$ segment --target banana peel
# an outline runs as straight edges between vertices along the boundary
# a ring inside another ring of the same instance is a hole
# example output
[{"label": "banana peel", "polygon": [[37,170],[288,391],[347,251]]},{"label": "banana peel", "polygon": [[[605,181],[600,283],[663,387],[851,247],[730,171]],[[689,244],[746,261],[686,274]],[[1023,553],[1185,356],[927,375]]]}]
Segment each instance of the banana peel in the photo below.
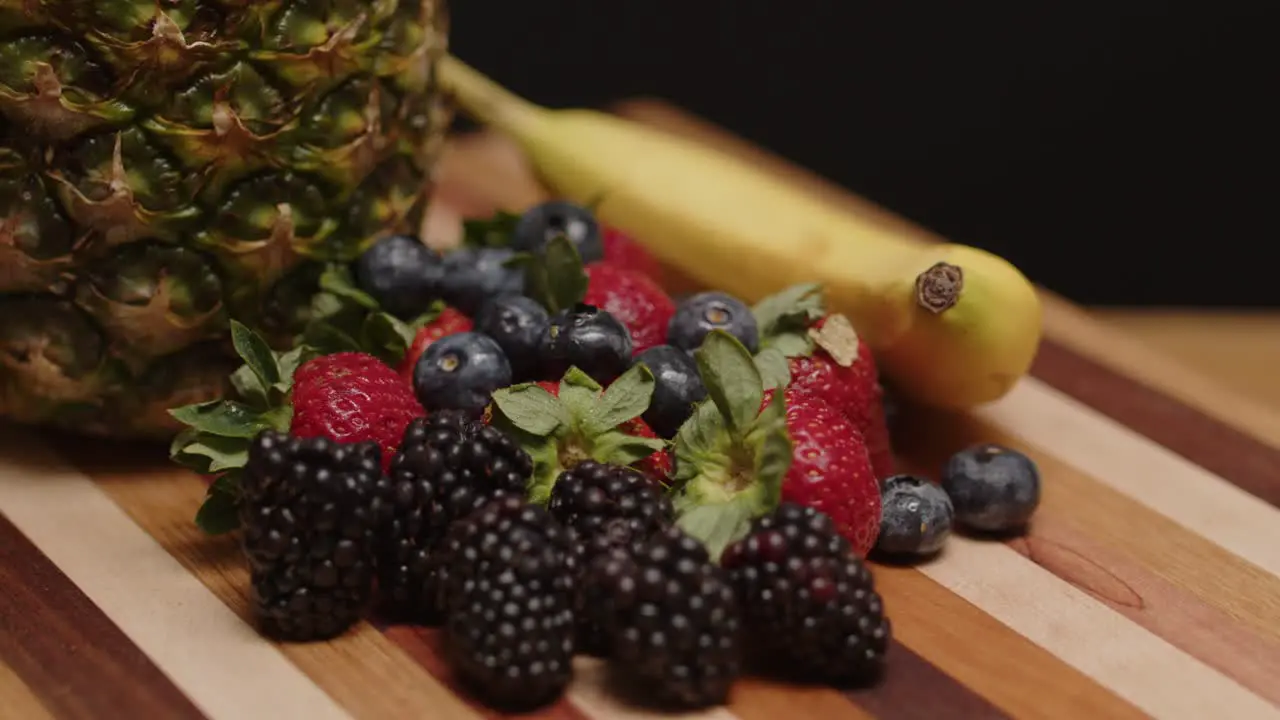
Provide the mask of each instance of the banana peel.
[{"label": "banana peel", "polygon": [[583,109],[551,110],[516,96],[450,55],[439,66],[439,80],[463,111],[514,139],[528,156],[535,170],[558,196],[593,206],[602,221],[637,237],[659,259],[701,283],[727,291],[753,302],[798,282],[820,282],[824,287],[829,309],[847,315],[879,358],[880,368],[898,392],[922,404],[961,410],[1000,399],[1029,371],[1041,338],[1042,310],[1036,289],[1016,267],[992,253],[964,245],[923,243],[849,211],[826,203],[741,159],[695,142],[606,113]]}]

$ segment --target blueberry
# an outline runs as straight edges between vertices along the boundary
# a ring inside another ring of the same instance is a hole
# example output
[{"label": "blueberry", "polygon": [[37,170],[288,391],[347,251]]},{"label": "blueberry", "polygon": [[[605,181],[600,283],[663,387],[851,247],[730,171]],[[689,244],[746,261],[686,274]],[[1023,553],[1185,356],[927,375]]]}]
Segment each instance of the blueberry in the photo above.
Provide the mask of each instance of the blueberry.
[{"label": "blueberry", "polygon": [[735,337],[753,354],[758,350],[759,334],[757,323],[751,309],[740,300],[723,292],[709,291],[691,296],[680,303],[668,326],[668,343],[685,351],[692,352],[700,346],[708,333],[716,329],[725,330]]},{"label": "blueberry", "polygon": [[529,209],[518,219],[513,235],[512,246],[520,251],[533,252],[540,250],[552,238],[561,234],[567,235],[577,250],[584,264],[602,260],[604,255],[602,235],[598,222],[590,211],[578,205],[564,201],[549,201]]},{"label": "blueberry", "polygon": [[943,473],[942,486],[949,496],[954,507],[957,522],[972,529],[987,532],[1006,532],[1022,528],[1030,518],[1040,503],[1040,477],[1035,463],[1025,455],[1015,450],[992,444],[981,444],[962,450],[950,458]]},{"label": "blueberry", "polygon": [[428,412],[449,409],[480,413],[489,404],[493,391],[511,384],[512,372],[508,360],[495,340],[477,332],[464,332],[444,337],[431,344],[418,360],[414,368],[414,384],[417,397]]},{"label": "blueberry", "polygon": [[465,246],[445,254],[439,293],[445,302],[468,315],[474,316],[488,299],[498,296],[522,293],[524,284],[523,270],[519,267],[509,267],[504,264],[515,255],[515,251],[508,248],[480,248],[472,246]]},{"label": "blueberry", "polygon": [[356,259],[353,268],[357,287],[374,298],[384,310],[397,317],[407,320],[422,314],[439,295],[440,284],[445,272],[440,254],[414,237],[405,235],[391,235],[380,239]]},{"label": "blueberry", "polygon": [[602,384],[608,384],[629,367],[633,348],[631,335],[621,321],[608,312],[589,305],[579,303],[552,316],[540,343],[539,352],[545,377],[560,378],[572,365]]},{"label": "blueberry", "polygon": [[642,419],[659,435],[665,438],[672,438],[691,414],[694,405],[708,396],[696,364],[688,353],[670,345],[660,345],[651,348],[636,356],[633,364],[645,364],[654,375],[655,385],[651,402]]},{"label": "blueberry", "polygon": [[533,379],[538,370],[538,347],[549,323],[549,315],[542,305],[530,298],[520,295],[509,295],[493,298],[485,303],[475,320],[475,329],[495,340],[511,363],[513,382],[522,382]]},{"label": "blueberry", "polygon": [[936,484],[920,477],[908,475],[896,475],[885,479],[881,484],[882,502],[881,529],[875,548],[880,552],[892,555],[930,555],[940,550],[951,533],[954,511],[952,504],[945,491]]}]

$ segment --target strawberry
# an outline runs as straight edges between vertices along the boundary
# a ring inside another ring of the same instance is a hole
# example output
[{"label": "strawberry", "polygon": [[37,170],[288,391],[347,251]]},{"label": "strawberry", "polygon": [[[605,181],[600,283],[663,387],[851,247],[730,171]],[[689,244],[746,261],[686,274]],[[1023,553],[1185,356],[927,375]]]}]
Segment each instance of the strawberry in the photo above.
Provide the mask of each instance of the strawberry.
[{"label": "strawberry", "polygon": [[[851,421],[818,396],[793,384],[785,389],[786,423],[792,443],[792,461],[782,486],[782,501],[812,507],[831,517],[840,533],[848,539],[858,555],[864,557],[874,545],[878,535],[881,515],[881,493],[863,438]],[[771,401],[775,390],[764,392],[762,411]]]},{"label": "strawberry", "polygon": [[796,285],[759,302],[753,310],[760,328],[762,349],[774,348],[787,357],[791,386],[808,391],[839,411],[853,423],[865,440],[876,478],[883,479],[894,474],[895,466],[883,405],[883,390],[880,384],[875,360],[869,346],[860,340],[844,315],[826,314],[818,285]]},{"label": "strawberry", "polygon": [[620,266],[607,263],[592,263],[584,268],[589,282],[582,302],[605,310],[620,320],[628,329],[632,337],[633,355],[665,342],[669,323],[675,311],[675,304],[662,288],[646,274]]},{"label": "strawberry", "polygon": [[661,265],[651,253],[641,244],[622,231],[612,227],[604,226],[602,235],[604,258],[604,262],[620,267],[624,267],[645,275],[657,282],[661,282],[662,278]]},{"label": "strawberry", "polygon": [[293,412],[289,432],[298,437],[326,437],[339,442],[375,441],[381,448],[384,471],[388,469],[408,423],[413,419],[426,415],[408,383],[391,368],[373,356],[354,351],[318,356],[300,365],[293,376],[292,398]]},{"label": "strawberry", "polygon": [[678,525],[704,542],[714,556],[748,531],[751,521],[770,512],[785,500],[814,507],[829,515],[861,556],[867,553],[876,539],[880,516],[880,496],[860,434],[846,417],[803,389],[791,388],[778,392],[786,380],[786,361],[775,351],[772,358],[753,357],[740,341],[721,329],[710,332],[695,356],[710,399],[701,403],[677,433],[675,481],[682,484],[675,500]]},{"label": "strawberry", "polygon": [[[604,388],[576,368],[571,368],[558,383],[550,382],[525,383],[498,390],[493,395],[490,422],[511,434],[535,462],[529,497],[535,502],[546,502],[561,472],[588,458],[610,464],[630,466],[652,473],[663,469],[663,461],[652,456],[662,453],[666,446],[639,418],[647,407],[654,387],[653,375],[644,366],[635,366]],[[654,479],[665,481],[665,474]]]},{"label": "strawberry", "polygon": [[420,356],[432,343],[446,336],[473,330],[473,323],[471,319],[459,311],[451,307],[445,307],[436,318],[419,329],[398,367],[399,375],[412,386],[414,369]]}]

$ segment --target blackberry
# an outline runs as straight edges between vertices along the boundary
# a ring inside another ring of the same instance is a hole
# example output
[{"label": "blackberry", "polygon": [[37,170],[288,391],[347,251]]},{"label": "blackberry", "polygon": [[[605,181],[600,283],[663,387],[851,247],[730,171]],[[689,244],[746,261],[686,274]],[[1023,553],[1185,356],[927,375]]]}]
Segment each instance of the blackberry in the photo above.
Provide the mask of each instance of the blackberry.
[{"label": "blackberry", "polygon": [[729,569],[749,634],[766,657],[799,679],[842,685],[855,684],[874,679],[881,670],[892,630],[883,613],[882,600],[874,590],[871,572],[852,551],[829,517],[809,507],[786,503],[771,514],[755,521],[748,535],[726,549],[721,563]]},{"label": "blackberry", "polygon": [[742,668],[739,655],[739,616],[733,592],[724,571],[711,561],[704,545],[674,525],[656,532],[648,541],[636,544],[630,554],[617,550],[601,555],[593,562],[587,581],[593,596],[601,599],[612,649],[611,666],[615,673],[634,684],[637,697],[649,698],[670,709],[697,709],[724,703]]},{"label": "blackberry", "polygon": [[491,501],[449,529],[439,557],[445,571],[441,596],[449,614],[444,629],[445,654],[460,679],[495,707],[505,710],[524,711],[545,705],[561,695],[571,679],[574,648],[573,596],[576,561],[568,532],[559,526],[546,510],[514,495]]},{"label": "blackberry", "polygon": [[[666,494],[645,475],[631,468],[586,460],[560,474],[551,492],[548,508],[553,517],[573,532],[581,567],[586,567],[597,557],[614,548],[627,548],[671,524],[673,519],[673,507]],[[598,616],[599,603],[580,587],[575,604],[578,650],[592,655],[606,656],[609,649],[603,618]]]},{"label": "blackberry", "polygon": [[417,418],[407,425],[398,453],[393,457],[389,475],[381,484],[379,494],[384,499],[379,557],[379,584],[388,610],[396,615],[430,623],[439,622],[441,615],[437,600],[435,569],[430,556],[450,524],[496,496],[513,495],[523,497],[533,466],[531,459],[513,440],[496,428],[476,422],[462,411],[438,411],[425,418]]},{"label": "blackberry", "polygon": [[241,543],[250,563],[253,607],[263,633],[283,640],[304,641],[329,639],[342,633],[360,618],[372,594],[378,506],[377,484],[381,474],[380,448],[373,442],[343,444],[324,438],[297,438],[265,429],[250,444],[242,485],[241,521],[244,529]]}]

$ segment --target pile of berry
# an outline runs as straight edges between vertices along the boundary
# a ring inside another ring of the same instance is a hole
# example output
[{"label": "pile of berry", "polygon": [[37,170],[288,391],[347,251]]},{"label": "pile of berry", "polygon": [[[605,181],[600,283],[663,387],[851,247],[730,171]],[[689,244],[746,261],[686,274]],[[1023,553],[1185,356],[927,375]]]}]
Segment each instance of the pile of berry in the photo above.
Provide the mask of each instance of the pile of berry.
[{"label": "pile of berry", "polygon": [[571,681],[575,654],[601,656],[647,700],[678,709],[722,704],[739,676],[751,670],[840,685],[868,682],[881,673],[891,629],[864,558],[871,552],[924,558],[941,550],[954,522],[982,531],[1009,531],[1024,525],[1040,499],[1035,464],[1018,452],[986,444],[956,453],[939,483],[895,472],[885,398],[872,354],[845,317],[826,311],[818,285],[797,285],[753,305],[715,290],[674,301],[653,278],[658,265],[624,235],[602,230],[588,209],[555,201],[469,227],[467,245],[443,254],[408,236],[385,237],[351,264],[325,272],[330,307],[283,353],[238,323],[232,333],[245,366],[232,377],[235,398],[173,410],[190,427],[174,444],[174,459],[215,479],[197,520],[210,533],[239,529],[251,572],[255,611],[264,634],[301,642],[336,637],[374,608],[392,620],[439,626],[455,672],[496,708],[524,710],[555,700]]}]

